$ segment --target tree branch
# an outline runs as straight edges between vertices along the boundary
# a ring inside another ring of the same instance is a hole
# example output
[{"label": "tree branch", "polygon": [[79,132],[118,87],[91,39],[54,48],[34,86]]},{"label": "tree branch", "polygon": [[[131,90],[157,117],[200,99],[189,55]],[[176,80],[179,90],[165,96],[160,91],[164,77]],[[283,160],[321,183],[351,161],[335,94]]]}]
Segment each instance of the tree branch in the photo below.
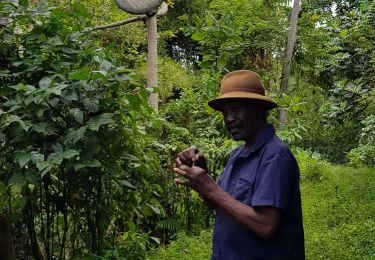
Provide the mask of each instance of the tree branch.
[{"label": "tree branch", "polygon": [[106,25],[98,26],[90,30],[92,31],[103,30],[115,28],[120,26],[135,22],[142,21],[146,21],[147,19],[147,15],[140,15],[133,18],[126,20],[125,20],[118,22]]}]

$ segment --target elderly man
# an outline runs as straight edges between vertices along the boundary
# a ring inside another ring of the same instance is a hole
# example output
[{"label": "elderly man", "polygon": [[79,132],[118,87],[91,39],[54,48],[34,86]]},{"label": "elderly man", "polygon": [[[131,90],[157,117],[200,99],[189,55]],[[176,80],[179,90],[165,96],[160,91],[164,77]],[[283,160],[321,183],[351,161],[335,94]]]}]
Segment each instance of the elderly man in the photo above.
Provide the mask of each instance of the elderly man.
[{"label": "elderly man", "polygon": [[222,112],[226,128],[234,140],[244,140],[245,144],[238,146],[231,154],[226,166],[217,183],[213,179],[208,173],[205,157],[196,149],[192,148],[185,150],[179,154],[175,162],[174,173],[185,178],[176,178],[175,183],[190,187],[199,193],[207,203],[216,209],[213,240],[213,250],[212,259],[228,260],[249,259],[304,259],[304,240],[299,182],[299,170],[296,160],[286,145],[276,136],[274,127],[266,122],[266,111],[278,106],[271,98],[265,96],[265,91],[260,77],[256,72],[242,70],[232,72],[224,76],[221,85],[221,95],[208,103],[214,109]]}]

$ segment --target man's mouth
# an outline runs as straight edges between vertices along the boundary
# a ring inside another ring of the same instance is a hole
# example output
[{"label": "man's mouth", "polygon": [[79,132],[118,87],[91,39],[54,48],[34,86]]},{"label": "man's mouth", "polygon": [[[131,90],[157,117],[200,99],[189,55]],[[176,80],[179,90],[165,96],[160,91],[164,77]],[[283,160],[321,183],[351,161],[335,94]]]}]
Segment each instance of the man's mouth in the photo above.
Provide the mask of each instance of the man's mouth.
[{"label": "man's mouth", "polygon": [[233,133],[239,130],[240,128],[240,126],[230,126],[232,127],[228,127],[228,131],[229,133]]}]

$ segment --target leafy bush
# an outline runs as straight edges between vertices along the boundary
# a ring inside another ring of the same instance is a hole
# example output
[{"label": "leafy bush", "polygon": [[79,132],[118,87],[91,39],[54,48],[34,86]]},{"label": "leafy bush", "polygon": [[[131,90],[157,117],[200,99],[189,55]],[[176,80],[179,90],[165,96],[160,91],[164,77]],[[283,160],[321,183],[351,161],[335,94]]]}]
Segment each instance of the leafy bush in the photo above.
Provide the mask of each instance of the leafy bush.
[{"label": "leafy bush", "polygon": [[328,165],[327,163],[322,160],[320,154],[316,153],[317,152],[312,152],[309,150],[305,150],[298,148],[293,148],[292,150],[294,155],[295,155],[299,165],[301,178],[301,181],[316,182],[317,182],[321,181],[324,177],[323,178],[323,173]]},{"label": "leafy bush", "polygon": [[157,249],[150,252],[147,259],[154,260],[163,260],[167,259],[176,260],[197,260],[210,259],[211,257],[212,247],[211,243],[212,237],[212,232],[210,231],[202,230],[199,236],[189,236],[188,234],[182,233],[178,235],[176,240],[171,242],[167,247],[161,247]]},{"label": "leafy bush", "polygon": [[348,154],[347,156],[349,160],[349,164],[353,165],[354,166],[361,166],[365,165],[374,167],[375,165],[375,146],[373,145],[365,144],[361,144],[356,148],[352,149]]},{"label": "leafy bush", "polygon": [[0,73],[0,117],[1,159],[0,184],[2,200],[0,209],[12,213],[11,217],[17,248],[21,248],[17,253],[19,258],[33,255],[37,260],[42,253],[48,258],[71,258],[91,253],[100,254],[104,248],[111,248],[116,244],[118,235],[127,232],[138,234],[152,229],[154,215],[160,214],[161,207],[156,198],[163,188],[152,181],[152,174],[158,166],[152,147],[156,145],[155,139],[147,133],[147,129],[155,127],[157,120],[153,118],[153,110],[147,105],[148,91],[133,83],[136,75],[113,58],[114,50],[100,48],[97,41],[84,31],[89,20],[86,9],[78,3],[73,3],[71,11],[54,8],[44,4],[30,5],[25,0],[18,4],[0,2],[0,14],[8,23],[0,31],[0,63],[2,69]]},{"label": "leafy bush", "polygon": [[375,165],[375,115],[369,115],[366,119],[362,121],[363,126],[360,138],[359,146],[353,149],[349,152],[347,156],[350,164],[355,165],[366,165],[374,167]]}]

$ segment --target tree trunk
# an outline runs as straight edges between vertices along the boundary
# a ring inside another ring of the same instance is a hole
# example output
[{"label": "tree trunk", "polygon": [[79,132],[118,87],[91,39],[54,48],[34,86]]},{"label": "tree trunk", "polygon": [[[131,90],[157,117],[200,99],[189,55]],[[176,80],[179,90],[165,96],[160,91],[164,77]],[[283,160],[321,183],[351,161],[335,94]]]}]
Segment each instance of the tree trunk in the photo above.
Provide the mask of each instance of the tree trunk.
[{"label": "tree trunk", "polygon": [[[148,33],[147,37],[148,39],[148,82],[147,86],[149,90],[151,90],[155,87],[156,87],[158,83],[157,80],[157,72],[158,74],[157,67],[157,20],[156,15],[153,15],[148,17],[147,21]],[[150,106],[154,108],[157,112],[158,108],[158,94],[156,93],[151,93],[150,97],[149,98],[149,102]]]},{"label": "tree trunk", "polygon": [[9,221],[7,216],[3,214],[4,215],[0,215],[0,258],[6,260],[12,260],[16,259],[15,254],[14,246],[13,244],[13,240],[10,229]]},{"label": "tree trunk", "polygon": [[[296,37],[297,26],[298,16],[301,9],[300,6],[300,0],[294,0],[293,8],[288,33],[288,38],[285,55],[284,58],[281,78],[280,89],[280,94],[286,93],[288,88],[289,76],[291,64],[291,61],[295,43]],[[279,120],[281,124],[285,124],[287,117],[286,112],[281,107],[279,110]]]}]

